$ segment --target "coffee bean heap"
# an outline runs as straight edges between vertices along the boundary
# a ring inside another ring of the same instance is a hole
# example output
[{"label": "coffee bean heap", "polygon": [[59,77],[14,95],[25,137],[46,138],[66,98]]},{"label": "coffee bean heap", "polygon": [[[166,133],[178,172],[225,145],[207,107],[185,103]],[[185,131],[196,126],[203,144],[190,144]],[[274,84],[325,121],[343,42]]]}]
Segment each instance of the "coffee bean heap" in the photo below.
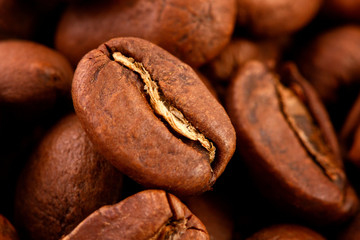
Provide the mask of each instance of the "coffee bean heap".
[{"label": "coffee bean heap", "polygon": [[11,240],[230,240],[355,240],[360,238],[360,41],[360,2],[352,0],[257,1],[253,0],[54,0],[0,0],[0,240]]}]

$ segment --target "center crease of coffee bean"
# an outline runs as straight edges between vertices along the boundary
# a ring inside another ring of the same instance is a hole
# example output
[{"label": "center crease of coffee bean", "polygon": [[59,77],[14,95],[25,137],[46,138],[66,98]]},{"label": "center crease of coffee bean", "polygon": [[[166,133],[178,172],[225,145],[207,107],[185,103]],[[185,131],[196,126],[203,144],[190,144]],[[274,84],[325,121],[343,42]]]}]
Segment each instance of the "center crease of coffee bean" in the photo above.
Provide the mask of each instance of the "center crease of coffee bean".
[{"label": "center crease of coffee bean", "polygon": [[149,238],[149,240],[156,240],[160,239],[169,240],[180,239],[182,234],[183,235],[186,231],[188,229],[187,226],[187,219],[174,220],[170,219],[168,219],[170,220],[160,227],[160,228],[155,234],[153,237]]},{"label": "center crease of coffee bean", "polygon": [[330,151],[324,142],[319,128],[315,124],[311,115],[304,104],[303,104],[292,90],[286,87],[277,80],[275,84],[275,88],[279,98],[280,108],[287,122],[307,151],[313,158],[317,164],[325,173],[327,177],[342,189],[344,188],[344,175],[342,170],[330,161],[331,156]]},{"label": "center crease of coffee bean", "polygon": [[153,81],[148,71],[144,67],[142,63],[136,62],[133,58],[125,56],[119,52],[114,52],[112,55],[115,61],[123,65],[133,71],[139,74],[145,85],[144,89],[150,97],[150,103],[152,107],[156,113],[164,118],[176,132],[194,141],[199,141],[202,146],[208,151],[209,155],[209,160],[211,164],[214,159],[216,149],[213,143],[211,142],[191,124],[179,110],[169,104],[166,100],[162,99],[159,90],[157,83]]}]

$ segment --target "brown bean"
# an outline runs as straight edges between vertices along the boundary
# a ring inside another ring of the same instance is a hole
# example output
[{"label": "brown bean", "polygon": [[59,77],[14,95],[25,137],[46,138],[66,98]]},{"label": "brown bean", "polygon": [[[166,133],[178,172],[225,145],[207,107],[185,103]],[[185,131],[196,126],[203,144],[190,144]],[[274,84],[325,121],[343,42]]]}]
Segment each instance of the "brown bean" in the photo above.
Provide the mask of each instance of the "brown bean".
[{"label": "brown bean", "polygon": [[190,67],[157,46],[147,41],[134,38],[117,38],[102,44],[99,48],[88,53],[79,64],[75,72],[72,91],[74,106],[78,116],[94,145],[116,167],[139,183],[149,187],[163,188],[181,195],[194,194],[209,190],[224,170],[235,149],[235,132],[226,112]]},{"label": "brown bean", "polygon": [[77,224],[94,211],[105,204],[111,204],[118,201],[122,183],[122,175],[110,164],[96,152],[81,126],[75,114],[71,114],[63,119],[51,129],[42,141],[25,168],[19,179],[15,201],[15,209],[16,223],[20,226],[23,233],[31,239],[42,240],[59,239],[62,235],[70,232]]},{"label": "brown bean", "polygon": [[113,1],[100,1],[91,5],[87,5],[72,6],[66,10],[59,23],[56,34],[55,43],[57,49],[65,54],[75,67],[82,56],[102,43],[116,37],[136,37],[148,40],[162,47],[192,66],[197,68],[217,55],[230,39],[234,28],[236,15],[235,0],[217,0],[211,1],[203,0],[197,1],[171,0],[167,1],[131,0]]},{"label": "brown bean", "polygon": [[47,109],[53,106],[56,100],[65,96],[70,97],[71,84],[73,75],[73,70],[67,59],[58,52],[41,44],[29,41],[19,40],[8,40],[4,41],[0,41],[0,68],[0,103],[6,105],[22,107],[24,109],[28,108],[35,109]]},{"label": "brown bean", "polygon": [[65,236],[62,240],[80,240],[84,239],[89,240],[113,239],[120,240],[122,239],[127,240],[133,239],[140,240],[175,239],[184,240],[202,239],[209,240],[209,236],[205,227],[197,217],[191,213],[187,207],[177,198],[173,195],[161,190],[146,190],[133,195],[114,205],[103,207],[93,213],[77,226],[69,235]]},{"label": "brown bean", "polygon": [[302,218],[314,224],[322,225],[342,221],[349,218],[358,209],[358,200],[345,175],[338,145],[334,131],[324,108],[311,85],[302,78],[294,65],[287,65],[285,73],[281,78],[269,70],[259,62],[253,61],[245,65],[238,73],[231,84],[229,90],[229,97],[227,103],[228,111],[237,132],[238,146],[251,172],[252,178],[258,185],[264,195],[282,209],[286,209],[294,215]]}]

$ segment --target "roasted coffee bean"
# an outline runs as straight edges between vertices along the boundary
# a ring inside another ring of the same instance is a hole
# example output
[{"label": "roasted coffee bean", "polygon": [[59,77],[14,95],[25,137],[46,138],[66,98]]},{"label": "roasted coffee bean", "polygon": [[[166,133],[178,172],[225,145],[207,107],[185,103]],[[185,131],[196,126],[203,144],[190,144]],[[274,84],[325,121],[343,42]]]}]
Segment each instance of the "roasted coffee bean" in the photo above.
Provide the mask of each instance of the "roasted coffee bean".
[{"label": "roasted coffee bean", "polygon": [[94,150],[92,145],[81,126],[75,114],[71,114],[63,119],[51,129],[42,141],[25,168],[19,179],[15,201],[15,212],[16,222],[23,234],[31,239],[44,240],[59,239],[62,235],[67,234],[80,222],[95,210],[106,204],[112,204],[118,201],[122,183],[122,175],[110,164],[98,154]]},{"label": "roasted coffee bean", "polygon": [[5,218],[5,217],[0,214],[0,239],[3,240],[19,240],[18,235],[15,228],[14,227],[9,221],[9,220]]},{"label": "roasted coffee bean", "polygon": [[210,240],[209,236],[205,227],[197,217],[191,213],[187,207],[175,196],[160,190],[145,190],[129,197],[114,205],[103,207],[93,213],[77,226],[69,235],[65,236],[62,240],[86,240],[100,240],[104,239],[128,240],[132,239],[141,240],[154,240],[167,239],[192,240],[196,239],[201,240]]},{"label": "roasted coffee bean", "polygon": [[360,30],[358,8],[360,0],[194,0],[0,0],[0,213],[13,223],[21,240],[86,239],[184,239],[243,240],[265,235],[274,239],[314,239],[305,226],[332,240],[351,235],[356,239],[356,215],[359,211],[360,129],[360,69]]},{"label": "roasted coffee bean", "polygon": [[209,190],[224,170],[235,149],[235,132],[225,110],[213,96],[191,68],[161,48],[147,41],[135,38],[117,38],[109,41],[85,55],[76,69],[72,89],[73,100],[76,113],[94,145],[112,164],[136,181],[145,186],[165,189],[181,195],[194,194]]},{"label": "roasted coffee bean", "polygon": [[70,99],[71,84],[73,75],[73,70],[67,59],[58,52],[43,45],[33,42],[21,40],[8,40],[4,41],[0,41],[0,73],[0,104],[19,107],[23,109],[31,108],[31,110],[40,109],[47,109],[53,106],[57,99],[67,96]]},{"label": "roasted coffee bean", "polygon": [[313,86],[318,93],[328,110],[336,129],[342,126],[344,119],[356,98],[360,88],[360,68],[358,67],[360,63],[360,27],[356,25],[343,25],[324,32],[313,38],[308,45],[303,48],[299,56],[297,61],[300,71]]},{"label": "roasted coffee bean", "polygon": [[279,240],[326,240],[325,238],[318,233],[306,227],[300,225],[290,224],[281,224],[277,225],[274,225],[263,229],[251,236],[251,237],[247,238],[247,240]]},{"label": "roasted coffee bean", "polygon": [[245,28],[254,35],[261,36],[279,36],[293,33],[298,31],[309,23],[316,15],[322,4],[323,0],[310,0],[302,1],[280,0],[263,1],[251,0],[237,0],[238,6],[238,25]]},{"label": "roasted coffee bean", "polygon": [[312,223],[321,225],[338,222],[348,219],[358,209],[358,200],[346,177],[337,140],[332,126],[326,111],[311,85],[301,76],[293,64],[286,65],[282,78],[270,71],[261,62],[253,61],[245,65],[238,73],[229,87],[229,93],[227,101],[228,112],[237,131],[238,147],[251,173],[252,178],[258,185],[264,195],[280,207]]},{"label": "roasted coffee bean", "polygon": [[56,48],[68,57],[74,65],[89,51],[97,47],[102,43],[116,37],[136,37],[148,40],[160,46],[194,67],[198,67],[216,56],[229,41],[235,25],[236,11],[235,0],[215,0],[211,1],[205,0],[196,1],[184,0],[157,1],[141,0],[124,0],[120,1],[112,0],[110,1],[99,1],[94,4],[72,6],[66,10],[59,23],[55,39]]}]

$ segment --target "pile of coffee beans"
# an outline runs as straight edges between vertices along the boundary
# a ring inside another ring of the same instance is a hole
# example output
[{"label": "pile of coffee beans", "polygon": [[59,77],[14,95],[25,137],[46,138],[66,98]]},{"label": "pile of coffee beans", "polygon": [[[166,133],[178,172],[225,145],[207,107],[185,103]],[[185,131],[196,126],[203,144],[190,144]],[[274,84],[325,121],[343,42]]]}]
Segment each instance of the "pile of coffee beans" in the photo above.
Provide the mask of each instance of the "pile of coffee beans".
[{"label": "pile of coffee beans", "polygon": [[52,0],[0,0],[0,240],[274,240],[360,240],[360,0],[307,0],[301,1],[279,0]]}]

